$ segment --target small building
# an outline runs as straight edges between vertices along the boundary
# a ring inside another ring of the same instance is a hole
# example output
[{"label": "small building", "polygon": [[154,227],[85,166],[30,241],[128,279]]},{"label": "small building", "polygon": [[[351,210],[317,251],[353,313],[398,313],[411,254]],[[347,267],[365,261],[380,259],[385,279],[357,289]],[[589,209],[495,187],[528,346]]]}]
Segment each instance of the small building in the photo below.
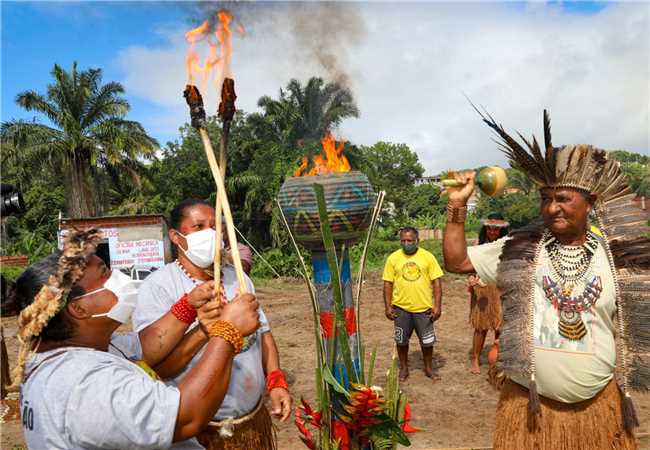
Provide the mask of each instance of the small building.
[{"label": "small building", "polygon": [[72,230],[78,229],[99,228],[105,236],[97,248],[97,254],[110,268],[119,270],[129,275],[136,281],[141,281],[151,273],[172,260],[171,243],[168,236],[168,225],[163,215],[154,214],[150,215],[112,216],[89,218],[62,218],[59,223],[58,244],[62,248],[65,235]]}]

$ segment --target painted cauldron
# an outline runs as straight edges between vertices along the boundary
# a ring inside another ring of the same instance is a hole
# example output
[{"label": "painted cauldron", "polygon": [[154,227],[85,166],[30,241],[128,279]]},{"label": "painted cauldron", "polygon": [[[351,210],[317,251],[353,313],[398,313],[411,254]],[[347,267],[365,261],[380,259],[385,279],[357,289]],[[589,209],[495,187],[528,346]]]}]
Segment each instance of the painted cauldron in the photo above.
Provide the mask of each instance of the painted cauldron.
[{"label": "painted cauldron", "polygon": [[297,240],[307,247],[314,248],[322,247],[322,240],[318,210],[313,184],[318,183],[323,186],[327,206],[330,228],[336,242],[352,242],[361,237],[369,225],[375,198],[375,194],[367,178],[362,172],[354,171],[314,176],[292,177],[287,179],[280,189],[278,199],[289,225]]}]

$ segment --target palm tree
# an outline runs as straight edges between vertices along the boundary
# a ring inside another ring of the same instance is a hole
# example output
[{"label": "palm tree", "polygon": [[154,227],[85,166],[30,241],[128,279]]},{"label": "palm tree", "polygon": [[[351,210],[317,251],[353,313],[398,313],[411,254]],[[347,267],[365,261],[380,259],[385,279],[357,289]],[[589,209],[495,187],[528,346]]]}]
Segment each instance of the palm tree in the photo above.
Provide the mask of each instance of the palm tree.
[{"label": "palm tree", "polygon": [[359,117],[359,111],[354,101],[351,91],[347,88],[335,82],[325,83],[323,79],[318,77],[311,77],[303,87],[297,79],[291,79],[285,90],[281,89],[279,99],[273,99],[267,96],[261,97],[257,104],[264,110],[263,115],[275,125],[275,130],[282,133],[282,137],[289,140],[285,144],[302,146],[302,142],[317,142],[322,138],[326,130],[339,125],[345,117]]},{"label": "palm tree", "polygon": [[132,170],[140,158],[152,158],[158,145],[156,140],[149,136],[139,122],[125,120],[130,104],[120,95],[124,93],[124,87],[118,82],[102,83],[102,69],[77,70],[76,61],[69,73],[56,64],[52,71],[54,82],[48,86],[46,96],[31,90],[17,94],[16,103],[28,111],[35,111],[45,116],[48,124],[32,121],[14,120],[2,123],[0,133],[3,146],[11,153],[7,156],[18,161],[32,161],[36,159],[50,163],[54,169],[65,180],[67,214],[71,217],[91,217],[98,213],[98,204],[93,180],[98,171],[104,169],[116,170],[132,175],[137,183],[137,174]]}]

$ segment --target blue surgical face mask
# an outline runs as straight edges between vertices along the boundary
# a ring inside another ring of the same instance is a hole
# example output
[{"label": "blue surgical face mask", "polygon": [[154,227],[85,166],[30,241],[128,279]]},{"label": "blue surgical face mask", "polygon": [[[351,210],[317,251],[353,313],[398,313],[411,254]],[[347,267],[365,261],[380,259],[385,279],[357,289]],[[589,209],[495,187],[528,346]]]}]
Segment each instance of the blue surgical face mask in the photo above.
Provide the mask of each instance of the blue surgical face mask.
[{"label": "blue surgical face mask", "polygon": [[413,243],[411,244],[401,244],[402,249],[406,255],[411,255],[417,252],[418,248],[418,244],[417,243]]}]

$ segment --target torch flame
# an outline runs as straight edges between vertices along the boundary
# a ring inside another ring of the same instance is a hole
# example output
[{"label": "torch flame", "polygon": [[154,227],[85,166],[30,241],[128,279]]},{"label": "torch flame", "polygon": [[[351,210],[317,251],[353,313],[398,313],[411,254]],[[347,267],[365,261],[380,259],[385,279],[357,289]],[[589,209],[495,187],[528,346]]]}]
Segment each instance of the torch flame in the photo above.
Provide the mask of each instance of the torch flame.
[{"label": "torch flame", "polygon": [[221,92],[223,82],[225,78],[233,78],[231,69],[232,53],[232,33],[230,28],[230,24],[232,20],[232,15],[227,11],[223,9],[217,12],[217,17],[219,22],[215,33],[220,45],[221,52],[221,57],[218,63],[217,72],[214,81],[217,92]]},{"label": "torch flame", "polygon": [[312,157],[313,167],[310,171],[306,170],[309,164],[309,159],[304,156],[300,167],[292,174],[297,177],[302,176],[309,176],[322,175],[337,172],[348,172],[352,169],[347,158],[343,153],[345,142],[341,141],[337,142],[332,133],[328,130],[321,141],[322,147],[322,154]]},{"label": "torch flame", "polygon": [[[222,9],[216,13],[217,21],[213,31],[208,19],[198,27],[187,32],[185,38],[189,44],[186,60],[188,84],[192,85],[197,78],[201,78],[204,89],[211,72],[215,69],[214,81],[217,92],[221,91],[224,78],[233,78],[231,66],[232,56],[232,37],[231,24],[233,17],[231,13]],[[205,41],[209,47],[209,52],[203,64],[201,58],[195,47],[198,41]],[[240,34],[244,35],[243,26],[237,22],[236,29]]]},{"label": "torch flame", "polygon": [[209,26],[208,21],[205,21],[198,27],[189,31],[185,34],[185,38],[190,45],[187,52],[186,62],[188,83],[186,84],[194,84],[194,80],[195,76],[205,73],[205,67],[200,64],[200,57],[196,50],[195,46],[196,42],[205,39]]}]

